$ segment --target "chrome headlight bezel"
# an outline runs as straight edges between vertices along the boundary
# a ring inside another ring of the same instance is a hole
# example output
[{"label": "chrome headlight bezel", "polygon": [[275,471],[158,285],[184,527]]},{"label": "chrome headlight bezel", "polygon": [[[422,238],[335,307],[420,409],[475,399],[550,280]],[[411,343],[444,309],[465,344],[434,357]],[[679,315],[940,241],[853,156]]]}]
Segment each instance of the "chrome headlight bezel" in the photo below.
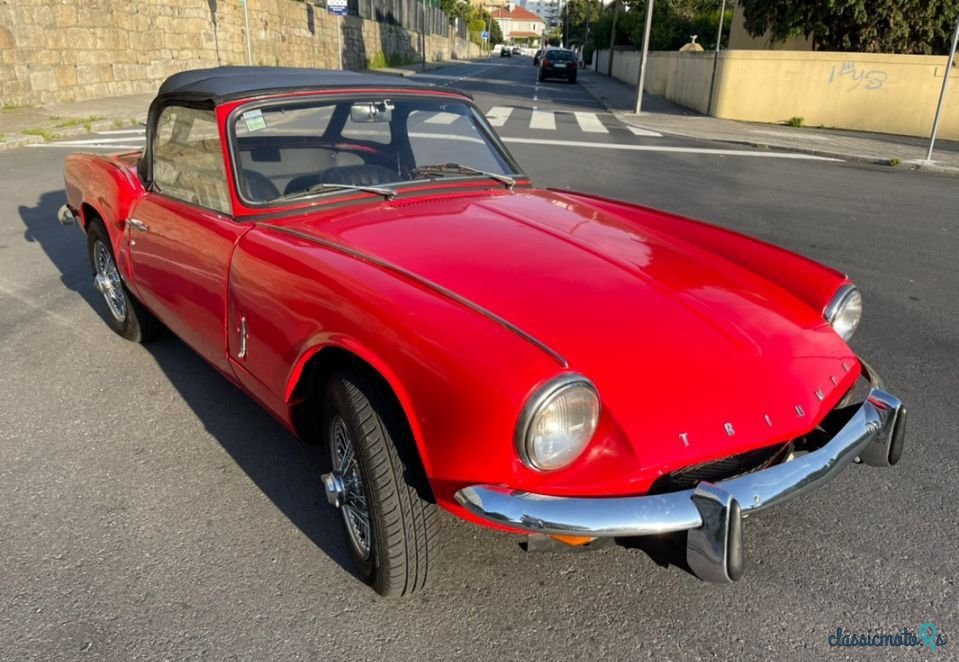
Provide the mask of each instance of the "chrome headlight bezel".
[{"label": "chrome headlight bezel", "polygon": [[[514,442],[518,454],[524,465],[537,471],[555,471],[566,467],[576,461],[588,445],[598,428],[602,407],[598,391],[591,381],[582,375],[573,372],[555,377],[544,384],[529,398],[523,408],[516,426]],[[535,456],[532,437],[536,421],[560,395],[571,389],[584,387],[593,393],[596,404],[596,413],[594,427],[572,459],[560,466],[544,466],[540,459]]]},{"label": "chrome headlight bezel", "polygon": [[[847,342],[853,337],[861,322],[863,298],[861,293],[855,285],[848,283],[838,289],[823,311],[823,317],[832,328]],[[845,328],[837,328],[837,322],[844,314],[850,310],[850,305],[858,305],[858,313],[853,323]]]}]

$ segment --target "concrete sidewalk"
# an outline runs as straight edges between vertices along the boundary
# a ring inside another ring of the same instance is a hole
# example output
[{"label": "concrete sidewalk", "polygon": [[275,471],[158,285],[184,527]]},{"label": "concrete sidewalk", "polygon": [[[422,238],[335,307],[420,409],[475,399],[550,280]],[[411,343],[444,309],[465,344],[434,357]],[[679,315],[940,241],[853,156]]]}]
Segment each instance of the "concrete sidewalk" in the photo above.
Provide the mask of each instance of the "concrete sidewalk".
[{"label": "concrete sidewalk", "polygon": [[643,112],[639,115],[634,113],[636,87],[583,68],[577,77],[583,87],[588,91],[622,122],[638,127],[681,136],[811,154],[933,171],[959,175],[959,142],[938,140],[932,161],[924,161],[929,140],[913,137],[830,129],[796,128],[784,125],[760,124],[719,119],[673,104],[662,97],[646,94],[643,101]]},{"label": "concrete sidewalk", "polygon": [[[125,129],[139,126],[146,121],[149,105],[154,97],[154,93],[146,93],[42,106],[6,107],[0,109],[0,151],[89,133]],[[452,60],[427,64],[425,69],[419,64],[407,65],[366,71],[366,73],[399,76],[411,76],[417,73],[470,62],[475,60]]]},{"label": "concrete sidewalk", "polygon": [[29,106],[0,109],[0,151],[87,133],[134,127],[145,121],[153,94],[137,94],[36,107]]}]

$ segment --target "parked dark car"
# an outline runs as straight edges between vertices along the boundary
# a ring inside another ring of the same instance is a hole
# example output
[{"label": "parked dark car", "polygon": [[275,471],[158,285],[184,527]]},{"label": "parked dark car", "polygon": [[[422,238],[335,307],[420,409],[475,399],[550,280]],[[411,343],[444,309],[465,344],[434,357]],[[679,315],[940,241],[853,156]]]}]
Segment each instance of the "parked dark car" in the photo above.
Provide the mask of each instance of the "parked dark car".
[{"label": "parked dark car", "polygon": [[501,49],[500,54],[501,57],[511,57],[512,52],[510,48],[509,47],[504,45]]},{"label": "parked dark car", "polygon": [[535,65],[539,65],[544,49],[543,50],[542,48],[537,50],[534,56],[533,60],[533,64]]},{"label": "parked dark car", "polygon": [[542,55],[538,77],[541,82],[550,77],[562,77],[567,79],[571,84],[576,82],[578,67],[577,56],[572,50],[555,48],[548,50]]},{"label": "parked dark car", "polygon": [[512,54],[515,55],[521,55],[522,53],[521,49],[518,47],[514,46],[512,49]]}]

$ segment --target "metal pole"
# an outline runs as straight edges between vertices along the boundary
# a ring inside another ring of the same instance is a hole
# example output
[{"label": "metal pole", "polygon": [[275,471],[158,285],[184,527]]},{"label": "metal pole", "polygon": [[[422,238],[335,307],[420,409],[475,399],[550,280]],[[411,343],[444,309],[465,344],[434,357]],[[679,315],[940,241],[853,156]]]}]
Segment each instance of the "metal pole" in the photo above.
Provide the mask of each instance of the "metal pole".
[{"label": "metal pole", "polygon": [[707,106],[707,115],[711,115],[713,95],[718,67],[718,57],[720,49],[724,22],[726,0],[722,0],[719,25],[713,63],[709,96]]},{"label": "metal pole", "polygon": [[249,20],[247,4],[247,0],[241,0],[243,6],[245,27],[246,42],[248,58],[248,65],[253,65],[252,53],[251,38],[249,26]]},{"label": "metal pole", "polygon": [[[491,50],[492,46],[491,41],[491,34],[492,12],[488,9],[494,5],[488,5],[486,8],[488,13],[487,26],[487,31],[486,29],[487,37],[486,42],[488,53],[488,55],[491,54]],[[504,37],[504,43],[505,41],[505,35]]]},{"label": "metal pole", "polygon": [[343,58],[342,37],[342,33],[344,29],[345,21],[344,16],[338,15],[336,23],[337,23],[337,40],[338,66],[339,70],[343,70]]},{"label": "metal pole", "polygon": [[647,63],[648,50],[652,23],[654,0],[648,0],[642,48],[642,54],[636,98],[635,108],[634,112],[640,115],[642,104],[643,92]]},{"label": "metal pole", "polygon": [[615,48],[616,34],[616,27],[619,5],[619,0],[613,0],[613,18],[611,30],[610,45],[607,70],[607,76],[612,77],[613,56]]},{"label": "metal pole", "polygon": [[940,121],[942,109],[944,104],[948,83],[954,60],[959,40],[959,17],[957,17],[957,22],[952,41],[950,53],[945,67],[942,86],[934,119],[926,160],[931,161]]},{"label": "metal pole", "polygon": [[421,22],[422,38],[422,59],[421,68],[424,72],[426,70],[427,56],[427,4],[424,0],[422,7],[422,18]]}]

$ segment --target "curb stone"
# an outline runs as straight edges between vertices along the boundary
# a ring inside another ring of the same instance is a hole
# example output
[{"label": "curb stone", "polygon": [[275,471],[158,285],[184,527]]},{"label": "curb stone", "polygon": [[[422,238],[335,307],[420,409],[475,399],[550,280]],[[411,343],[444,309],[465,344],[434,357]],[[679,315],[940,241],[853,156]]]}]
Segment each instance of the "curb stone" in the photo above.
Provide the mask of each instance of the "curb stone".
[{"label": "curb stone", "polygon": [[32,135],[23,135],[17,134],[15,135],[6,136],[3,140],[0,140],[0,152],[15,149],[32,144],[44,143],[43,137]]}]

